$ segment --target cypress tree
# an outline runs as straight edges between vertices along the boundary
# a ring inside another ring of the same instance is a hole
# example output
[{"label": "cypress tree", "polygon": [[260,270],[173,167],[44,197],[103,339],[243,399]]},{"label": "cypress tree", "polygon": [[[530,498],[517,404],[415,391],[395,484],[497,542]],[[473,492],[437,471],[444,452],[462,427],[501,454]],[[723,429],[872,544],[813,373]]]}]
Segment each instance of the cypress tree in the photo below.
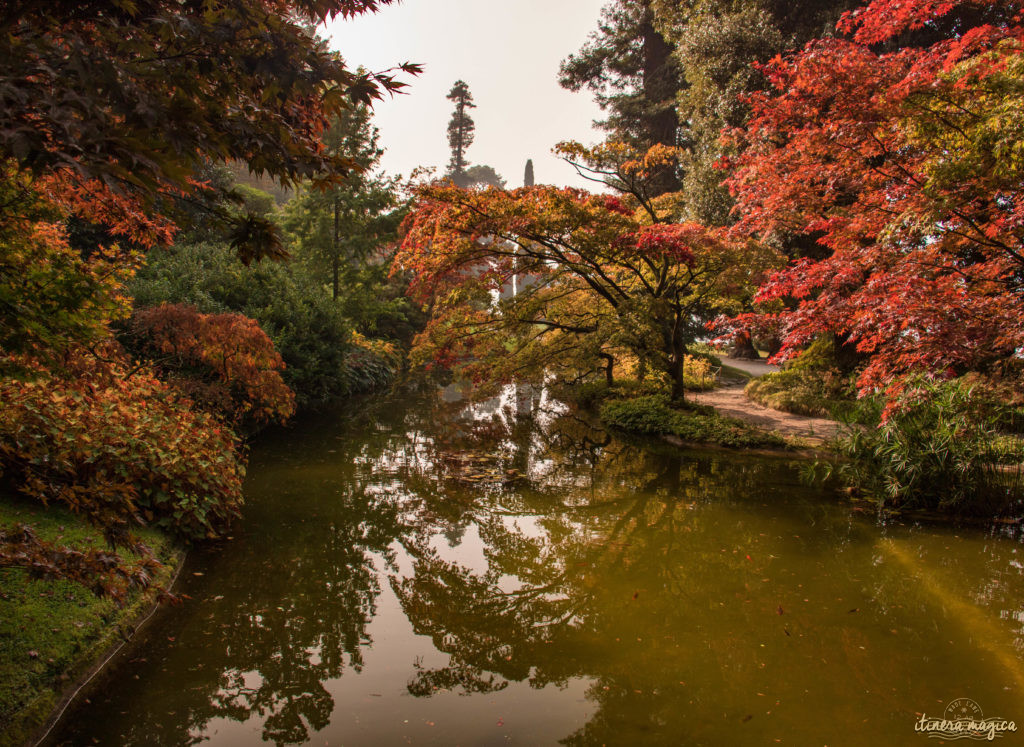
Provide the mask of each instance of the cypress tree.
[{"label": "cypress tree", "polygon": [[449,164],[449,174],[457,184],[463,181],[467,164],[466,153],[474,138],[475,126],[473,119],[469,116],[468,109],[476,108],[467,84],[461,80],[457,80],[446,98],[456,104],[452,117],[448,125],[448,140],[451,151],[451,160]]},{"label": "cypress tree", "polygon": [[532,159],[528,159],[525,167],[524,182],[524,186],[530,187],[535,185],[534,168]]}]

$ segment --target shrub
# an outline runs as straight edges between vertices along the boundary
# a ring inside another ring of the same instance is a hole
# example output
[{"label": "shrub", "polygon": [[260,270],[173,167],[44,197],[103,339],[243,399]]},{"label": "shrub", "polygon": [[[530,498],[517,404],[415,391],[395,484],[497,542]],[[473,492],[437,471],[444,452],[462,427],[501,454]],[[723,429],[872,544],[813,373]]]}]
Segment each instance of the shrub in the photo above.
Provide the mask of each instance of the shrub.
[{"label": "shrub", "polygon": [[294,394],[284,383],[280,373],[285,365],[270,339],[255,321],[237,313],[201,314],[194,307],[183,304],[163,304],[136,310],[129,323],[127,338],[136,354],[155,360],[162,375],[194,400],[236,423],[245,418],[261,423],[271,420],[285,421],[294,411]]},{"label": "shrub", "polygon": [[661,395],[654,395],[606,402],[600,409],[600,417],[606,425],[628,432],[649,435],[673,435],[690,442],[715,444],[736,448],[752,448],[785,446],[785,441],[777,435],[765,432],[741,421],[716,414],[711,408],[699,407],[683,410],[671,408],[668,397]]},{"label": "shrub", "polygon": [[[940,383],[919,379],[908,383],[899,399],[875,429],[849,424],[837,440],[837,451],[848,461],[826,469],[826,474],[834,474],[851,486],[861,490],[880,503],[902,508],[942,510],[973,514],[991,514],[1024,496],[1024,485],[1021,478],[1021,463],[1024,459],[1024,441],[1002,434],[998,425],[1005,420],[1004,406],[961,379]],[[877,402],[867,406],[873,414],[878,412]]]},{"label": "shrub", "polygon": [[747,384],[745,392],[750,399],[772,409],[813,417],[850,416],[858,410],[852,405],[856,395],[855,376],[843,370],[837,363],[834,342],[830,337],[817,340],[783,369],[752,380]]},{"label": "shrub", "polygon": [[693,391],[705,391],[715,388],[717,377],[716,368],[720,369],[721,365],[720,361],[716,364],[710,356],[698,355],[684,355],[684,385],[686,390]]},{"label": "shrub", "polygon": [[395,344],[380,340],[370,340],[357,333],[353,333],[352,346],[346,358],[345,378],[348,392],[364,391],[390,385],[401,365],[401,354]]},{"label": "shrub", "polygon": [[[59,501],[100,527],[113,545],[131,544],[130,527],[149,524],[186,539],[214,538],[223,532],[237,514],[242,500],[241,483],[244,472],[236,436],[210,414],[193,409],[190,403],[146,369],[132,373],[111,345],[103,352],[108,362],[102,362],[79,350],[69,354],[65,369],[58,373],[35,366],[33,379],[0,379],[0,463],[6,476],[23,494],[43,502]],[[31,368],[31,362],[21,361],[22,367]]]},{"label": "shrub", "polygon": [[294,391],[299,408],[314,406],[350,392],[353,382],[361,379],[347,371],[352,344],[351,328],[338,305],[331,300],[322,287],[289,263],[262,262],[246,267],[228,247],[213,243],[184,244],[151,253],[147,266],[139,272],[129,287],[138,307],[158,306],[163,303],[189,304],[206,314],[237,312],[256,320],[273,342],[286,365],[281,378]]}]

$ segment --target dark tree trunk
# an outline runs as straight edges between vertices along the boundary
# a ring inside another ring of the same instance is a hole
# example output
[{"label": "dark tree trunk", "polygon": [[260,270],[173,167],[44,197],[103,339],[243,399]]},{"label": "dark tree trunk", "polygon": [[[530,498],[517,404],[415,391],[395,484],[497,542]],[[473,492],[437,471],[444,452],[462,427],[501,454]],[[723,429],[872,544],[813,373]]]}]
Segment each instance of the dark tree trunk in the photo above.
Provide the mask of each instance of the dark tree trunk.
[{"label": "dark tree trunk", "polygon": [[681,332],[681,326],[678,321],[674,324],[668,325],[664,330],[664,335],[668,354],[669,352],[668,374],[672,384],[672,400],[685,401],[685,357],[687,350],[687,345]]},{"label": "dark tree trunk", "polygon": [[[647,7],[640,32],[643,42],[643,58],[642,87],[644,103],[647,109],[642,118],[643,134],[647,146],[658,144],[674,147],[677,143],[678,117],[675,100],[679,84],[675,79],[676,69],[672,59],[672,48],[653,25],[653,12]],[[667,167],[660,170],[652,180],[654,196],[679,190],[681,186],[674,167]]]},{"label": "dark tree trunk", "polygon": [[615,360],[613,356],[607,353],[601,353],[600,357],[606,361],[605,373],[606,377],[606,382],[609,387],[614,386],[614,366]]},{"label": "dark tree trunk", "polygon": [[733,349],[728,356],[735,359],[756,360],[761,357],[754,346],[750,331],[746,329],[742,329],[735,334]]}]

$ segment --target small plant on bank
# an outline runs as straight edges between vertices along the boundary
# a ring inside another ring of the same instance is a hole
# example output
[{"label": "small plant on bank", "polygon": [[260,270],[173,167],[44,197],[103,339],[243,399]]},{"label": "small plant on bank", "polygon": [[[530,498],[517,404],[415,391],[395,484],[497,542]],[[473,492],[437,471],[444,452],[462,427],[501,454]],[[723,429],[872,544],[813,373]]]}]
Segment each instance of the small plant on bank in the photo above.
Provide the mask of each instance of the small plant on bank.
[{"label": "small plant on bank", "polygon": [[624,400],[612,400],[605,403],[600,410],[601,420],[610,427],[632,433],[657,436],[672,435],[689,442],[720,445],[735,448],[757,448],[786,446],[785,441],[777,435],[762,431],[741,421],[717,415],[711,408],[697,406],[681,409],[672,406],[668,397],[661,395],[651,395]]},{"label": "small plant on bank", "polygon": [[1024,440],[1005,433],[999,426],[1006,421],[1005,406],[979,388],[961,380],[937,382],[920,379],[907,383],[896,404],[883,414],[878,401],[869,401],[860,408],[858,421],[876,419],[878,427],[860,427],[849,419],[835,445],[842,462],[824,468],[824,476],[833,475],[883,505],[899,509],[925,509],[977,515],[994,515],[1024,498],[1021,467],[1024,460]]}]

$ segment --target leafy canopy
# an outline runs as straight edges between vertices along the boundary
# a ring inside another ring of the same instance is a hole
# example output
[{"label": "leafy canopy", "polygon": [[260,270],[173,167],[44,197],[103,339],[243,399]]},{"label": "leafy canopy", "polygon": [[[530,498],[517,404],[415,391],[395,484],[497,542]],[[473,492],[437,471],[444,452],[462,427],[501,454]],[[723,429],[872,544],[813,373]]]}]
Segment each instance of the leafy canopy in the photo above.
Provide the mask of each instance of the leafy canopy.
[{"label": "leafy canopy", "polygon": [[566,146],[565,150],[590,160],[589,168],[613,171],[621,177],[615,184],[636,186],[636,194],[597,195],[576,189],[537,186],[508,190],[464,190],[449,183],[421,187],[395,264],[414,273],[413,290],[433,305],[433,318],[418,343],[419,354],[459,368],[479,381],[530,380],[553,373],[568,380],[580,380],[602,367],[610,378],[616,361],[665,373],[680,396],[685,352],[708,318],[734,305],[772,258],[752,244],[727,242],[722,234],[694,223],[668,224],[670,216],[648,198],[645,183],[665,161],[658,151],[640,155],[625,149],[625,158],[614,169],[608,145],[591,152],[581,146]]},{"label": "leafy canopy", "polygon": [[[814,337],[830,332],[849,339],[870,360],[859,382],[865,391],[916,369],[942,374],[991,366],[1014,355],[1024,344],[1024,196],[1021,192],[1020,114],[1024,109],[1024,33],[1019,2],[901,2],[878,0],[844,17],[839,27],[853,38],[814,41],[794,55],[773,60],[766,70],[773,90],[751,96],[752,119],[731,135],[741,151],[728,182],[739,205],[739,231],[766,239],[802,235],[816,240],[820,250],[772,276],[760,290],[761,301],[785,301],[790,308],[767,320],[779,327],[783,338],[782,358],[792,357]],[[925,44],[900,46],[896,35],[945,28],[948,35]],[[979,18],[986,22],[971,27],[964,21]]]}]

